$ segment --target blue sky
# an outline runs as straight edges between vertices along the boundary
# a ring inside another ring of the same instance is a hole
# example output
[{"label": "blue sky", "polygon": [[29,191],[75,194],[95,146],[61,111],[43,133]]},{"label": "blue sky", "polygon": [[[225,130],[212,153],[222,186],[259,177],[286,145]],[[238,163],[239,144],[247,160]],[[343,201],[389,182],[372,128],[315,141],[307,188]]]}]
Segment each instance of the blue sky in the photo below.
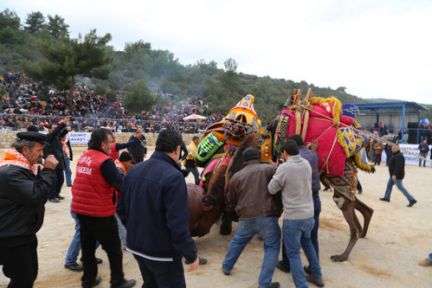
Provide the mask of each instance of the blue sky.
[{"label": "blue sky", "polygon": [[23,21],[28,13],[36,11],[52,15],[57,14],[65,18],[73,38],[95,27],[99,34],[110,32],[113,38],[111,44],[120,51],[126,42],[133,42],[141,39],[152,44],[153,48],[169,50],[184,64],[193,64],[200,60],[210,61],[215,60],[221,69],[226,58],[234,58],[238,63],[238,70],[246,73],[307,82],[318,86],[336,88],[342,86],[347,88],[347,92],[365,98],[388,98],[432,104],[432,56],[432,37],[430,31],[432,24],[432,1],[409,0],[403,1],[373,0],[304,0],[300,1],[282,0],[257,1],[253,0],[191,0],[177,1],[171,0],[75,1],[41,0],[37,1],[17,0],[3,0],[0,4],[0,10],[8,8],[16,12]]}]

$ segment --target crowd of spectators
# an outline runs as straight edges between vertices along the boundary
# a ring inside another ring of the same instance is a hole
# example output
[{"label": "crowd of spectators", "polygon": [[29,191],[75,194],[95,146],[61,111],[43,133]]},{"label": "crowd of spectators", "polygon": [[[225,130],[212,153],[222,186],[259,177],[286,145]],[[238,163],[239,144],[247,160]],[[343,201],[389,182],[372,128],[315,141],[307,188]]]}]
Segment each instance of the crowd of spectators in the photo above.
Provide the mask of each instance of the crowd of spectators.
[{"label": "crowd of spectators", "polygon": [[[95,90],[84,84],[80,83],[74,86],[72,97],[67,97],[70,92],[51,89],[44,91],[44,86],[39,83],[31,81],[23,74],[7,72],[0,76],[0,91],[2,95],[0,106],[0,129],[17,130],[24,129],[30,125],[36,125],[42,129],[66,116],[71,116],[71,127],[76,131],[89,131],[98,127],[109,127],[118,132],[133,131],[140,127],[147,132],[158,132],[166,123],[175,124],[184,133],[196,133],[205,129],[209,124],[221,120],[224,115],[220,114],[212,114],[205,120],[199,122],[183,121],[184,117],[193,113],[200,114],[208,114],[208,107],[202,99],[196,98],[180,99],[177,95],[157,93],[157,96],[161,98],[160,104],[155,105],[148,111],[143,111],[138,114],[128,113],[120,101],[110,102],[105,95],[98,95]],[[43,101],[40,96],[45,94],[46,96]]]}]

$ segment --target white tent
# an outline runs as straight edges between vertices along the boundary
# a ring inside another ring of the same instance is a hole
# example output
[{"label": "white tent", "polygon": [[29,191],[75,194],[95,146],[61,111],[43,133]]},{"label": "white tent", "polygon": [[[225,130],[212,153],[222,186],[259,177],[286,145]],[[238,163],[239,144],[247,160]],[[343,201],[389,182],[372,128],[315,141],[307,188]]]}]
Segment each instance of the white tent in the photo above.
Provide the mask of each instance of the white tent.
[{"label": "white tent", "polygon": [[183,118],[184,121],[204,120],[208,117],[202,116],[194,113],[190,115]]}]

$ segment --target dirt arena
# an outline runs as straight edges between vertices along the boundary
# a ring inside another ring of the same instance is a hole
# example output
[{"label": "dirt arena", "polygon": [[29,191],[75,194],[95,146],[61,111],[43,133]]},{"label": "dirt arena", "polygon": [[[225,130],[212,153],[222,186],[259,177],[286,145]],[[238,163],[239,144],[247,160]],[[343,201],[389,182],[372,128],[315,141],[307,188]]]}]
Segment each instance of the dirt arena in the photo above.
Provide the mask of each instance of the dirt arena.
[{"label": "dirt arena", "polygon": [[[348,226],[332,200],[332,193],[321,192],[322,209],[319,234],[321,263],[326,287],[432,287],[432,268],[425,268],[418,266],[418,262],[426,257],[432,250],[431,232],[432,228],[432,168],[407,167],[404,183],[406,187],[418,202],[413,208],[406,208],[407,200],[395,187],[391,203],[379,201],[385,190],[388,174],[387,168],[381,165],[373,176],[360,172],[360,178],[365,193],[358,197],[375,210],[367,238],[359,240],[354,248],[348,261],[341,263],[333,263],[330,259],[331,255],[341,253],[346,247],[349,236]],[[65,254],[74,231],[74,223],[69,213],[71,198],[70,188],[64,187],[61,193],[66,199],[60,203],[47,203],[44,225],[38,234],[39,273],[35,286],[40,288],[53,287],[80,287],[80,273],[69,271],[63,267]],[[262,242],[258,239],[254,239],[242,254],[231,276],[223,276],[220,267],[231,237],[218,235],[218,225],[214,225],[210,234],[196,240],[200,255],[208,259],[208,264],[191,273],[186,273],[187,286],[201,288],[226,287],[246,288],[258,286],[257,281],[263,254]],[[130,254],[124,253],[124,269],[126,277],[137,279],[139,288],[142,283],[140,272],[134,259]],[[104,263],[99,266],[99,273],[103,280],[99,287],[109,287],[109,267],[107,258],[102,249],[98,249],[97,256],[103,259]],[[272,280],[281,282],[281,287],[294,287],[291,275],[276,271]],[[6,287],[8,280],[0,272],[0,287]],[[74,149],[74,161],[78,158],[83,149]],[[192,182],[191,174],[186,181]],[[74,171],[76,161],[72,165]]]}]

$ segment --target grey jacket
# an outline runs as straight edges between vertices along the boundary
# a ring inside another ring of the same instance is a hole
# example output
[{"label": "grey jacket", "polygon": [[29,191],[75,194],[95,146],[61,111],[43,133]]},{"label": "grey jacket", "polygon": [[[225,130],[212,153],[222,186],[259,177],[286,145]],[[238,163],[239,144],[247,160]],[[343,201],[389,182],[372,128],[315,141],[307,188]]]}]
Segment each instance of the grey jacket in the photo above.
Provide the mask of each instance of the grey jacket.
[{"label": "grey jacket", "polygon": [[307,160],[306,160],[299,155],[289,156],[288,160],[279,166],[268,186],[269,194],[275,194],[280,191],[282,191],[282,201],[284,209],[284,219],[295,220],[300,220],[312,218],[314,214],[314,210],[311,187],[312,175],[312,170],[310,165]]}]

